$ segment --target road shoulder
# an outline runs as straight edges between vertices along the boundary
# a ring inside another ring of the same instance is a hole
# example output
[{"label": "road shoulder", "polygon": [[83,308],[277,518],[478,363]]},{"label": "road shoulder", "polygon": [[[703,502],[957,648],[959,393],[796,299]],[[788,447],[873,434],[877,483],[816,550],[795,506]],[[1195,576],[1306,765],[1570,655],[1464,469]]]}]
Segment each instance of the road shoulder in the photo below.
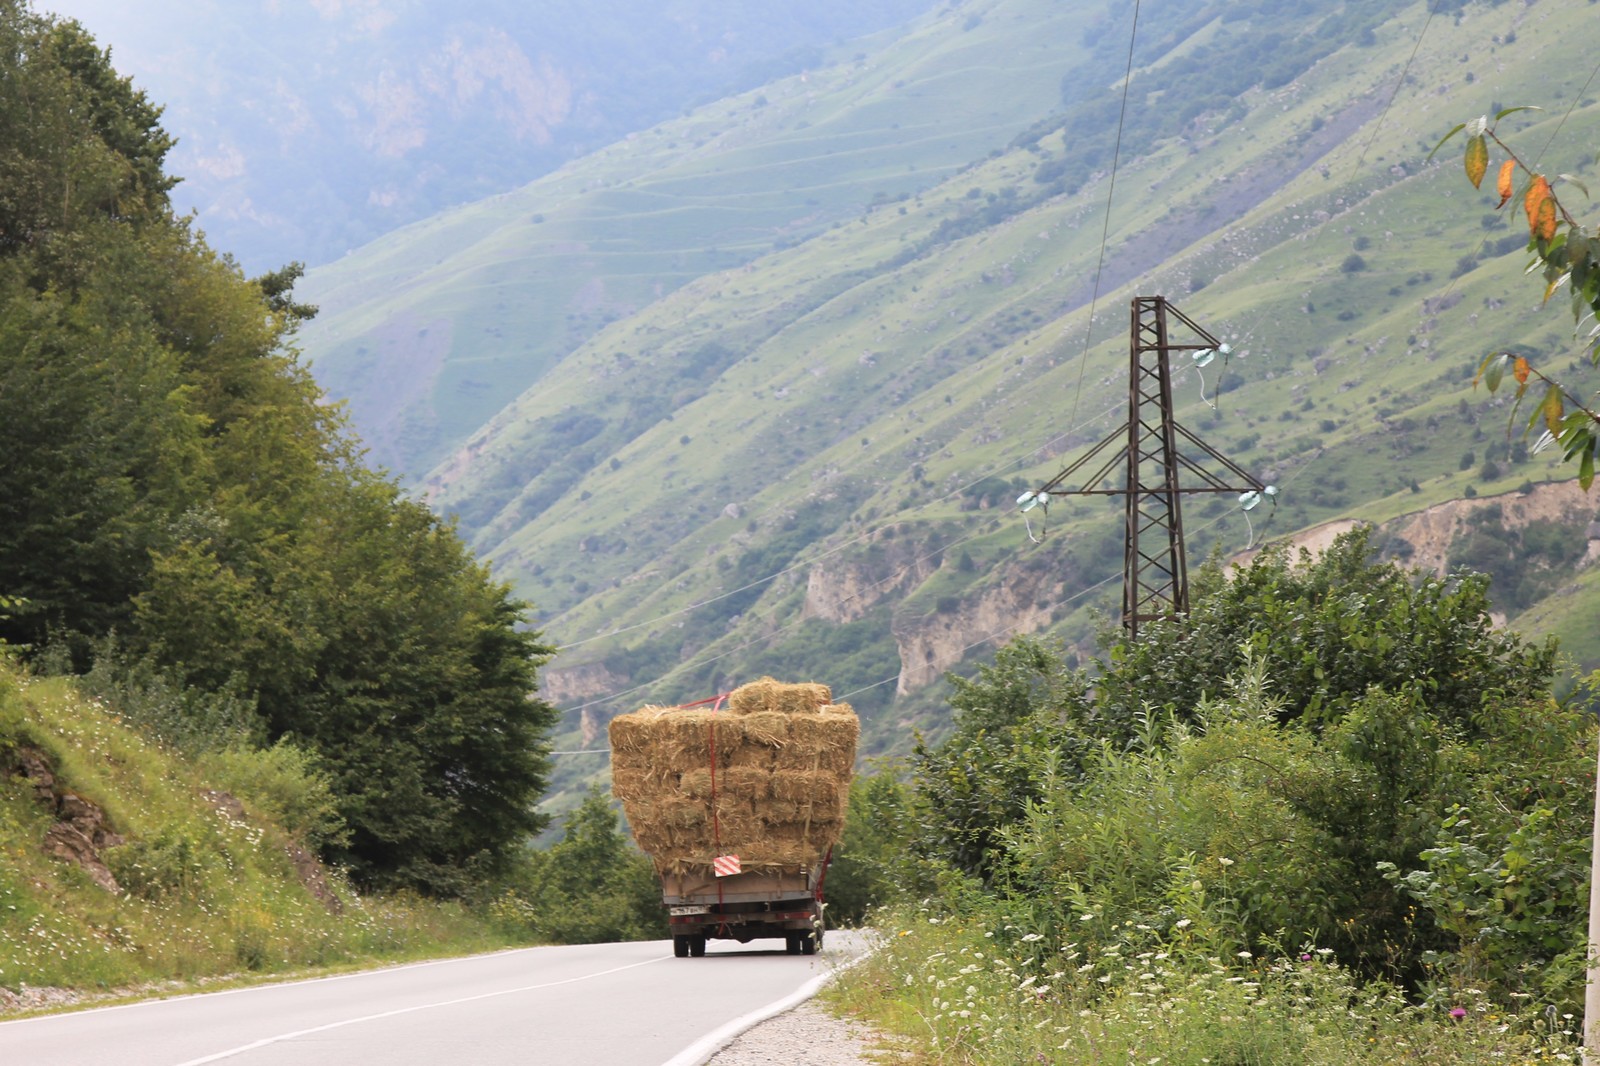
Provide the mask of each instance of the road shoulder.
[{"label": "road shoulder", "polygon": [[770,1066],[777,1063],[799,1066],[877,1066],[900,1060],[902,1056],[883,1033],[864,1023],[840,1018],[814,1000],[809,1000],[749,1029],[708,1060],[707,1066]]}]

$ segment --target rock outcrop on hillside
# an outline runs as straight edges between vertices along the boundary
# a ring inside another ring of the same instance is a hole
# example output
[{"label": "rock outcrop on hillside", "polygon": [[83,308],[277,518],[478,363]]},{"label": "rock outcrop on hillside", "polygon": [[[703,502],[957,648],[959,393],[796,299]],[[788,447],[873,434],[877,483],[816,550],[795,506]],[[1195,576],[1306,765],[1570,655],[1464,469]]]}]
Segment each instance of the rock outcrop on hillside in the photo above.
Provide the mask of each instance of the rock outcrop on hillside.
[{"label": "rock outcrop on hillside", "polygon": [[[1498,524],[1507,529],[1521,529],[1541,520],[1585,527],[1590,546],[1582,565],[1592,562],[1600,552],[1600,532],[1593,523],[1600,511],[1600,495],[1584,491],[1576,480],[1540,483],[1529,489],[1496,495],[1450,500],[1376,525],[1389,543],[1400,541],[1411,547],[1406,563],[1444,578],[1448,571],[1451,546],[1469,527],[1473,518],[1492,509],[1498,509]],[[1318,554],[1338,536],[1359,524],[1353,520],[1339,520],[1314,526],[1283,539],[1291,549],[1303,548]],[[1254,557],[1255,551],[1234,556],[1230,563],[1240,565]]]},{"label": "rock outcrop on hillside", "polygon": [[0,774],[22,778],[31,784],[36,802],[48,809],[56,819],[46,833],[42,846],[44,852],[54,858],[78,865],[96,885],[114,894],[121,894],[121,888],[103,860],[103,850],[125,843],[124,838],[113,830],[103,809],[92,801],[74,792],[60,788],[48,757],[37,748],[24,746],[0,752]]},{"label": "rock outcrop on hillside", "polygon": [[902,536],[896,527],[887,527],[878,531],[864,551],[849,556],[828,558],[809,568],[802,612],[802,618],[818,618],[841,624],[859,620],[878,604],[892,597],[901,597],[913,591],[938,570],[941,564],[941,552],[921,540]]}]

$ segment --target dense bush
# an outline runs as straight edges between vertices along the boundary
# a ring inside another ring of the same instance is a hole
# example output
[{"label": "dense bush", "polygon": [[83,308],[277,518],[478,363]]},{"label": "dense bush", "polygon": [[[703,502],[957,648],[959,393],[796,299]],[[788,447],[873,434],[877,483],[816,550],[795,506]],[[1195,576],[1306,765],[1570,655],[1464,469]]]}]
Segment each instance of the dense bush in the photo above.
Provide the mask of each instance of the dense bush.
[{"label": "dense bush", "polygon": [[1390,980],[1420,996],[1446,996],[1469,985],[1509,1008],[1525,997],[1568,1010],[1581,990],[1593,722],[1552,702],[1547,690],[1554,648],[1528,646],[1491,626],[1483,578],[1435,579],[1369,560],[1368,538],[1348,534],[1318,560],[1268,551],[1227,579],[1214,570],[1202,577],[1188,618],[1148,627],[1136,643],[1116,645],[1097,679],[1065,666],[1059,653],[1029,638],[1011,643],[973,680],[954,681],[955,729],[942,744],[918,746],[900,794],[878,780],[860,786],[860,797],[876,794],[907,842],[900,854],[871,839],[863,850],[904,900],[924,897],[1002,926],[1000,917],[1038,934],[1038,952],[1101,952],[1141,929],[1152,942],[1199,936],[1217,952],[1268,953],[1314,943],[1355,978]]},{"label": "dense bush", "polygon": [[668,935],[660,885],[649,859],[632,846],[619,826],[618,816],[603,793],[593,788],[582,803],[567,819],[563,838],[547,850],[527,853],[521,868],[506,880],[508,888],[489,905],[489,915],[508,932],[555,943],[592,943],[662,938]]}]

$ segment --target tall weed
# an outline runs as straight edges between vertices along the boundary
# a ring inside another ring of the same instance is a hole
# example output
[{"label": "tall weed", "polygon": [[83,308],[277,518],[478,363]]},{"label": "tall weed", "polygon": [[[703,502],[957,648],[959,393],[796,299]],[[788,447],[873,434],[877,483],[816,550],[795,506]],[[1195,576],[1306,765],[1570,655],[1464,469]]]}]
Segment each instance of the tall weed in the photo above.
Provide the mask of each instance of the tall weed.
[{"label": "tall weed", "polygon": [[1028,1063],[1271,1066],[1384,1066],[1401,1061],[1445,1065],[1576,1061],[1577,1027],[1571,1015],[1549,1017],[1541,1010],[1510,1011],[1469,990],[1450,1002],[1417,1006],[1385,981],[1364,981],[1334,960],[1331,949],[1310,946],[1257,952],[1214,941],[1181,919],[1165,932],[1139,922],[1121,922],[1093,945],[1071,939],[1045,950],[1054,938],[994,904],[956,912],[929,904],[885,914],[882,948],[864,964],[843,975],[829,994],[844,1010],[864,1015],[921,1046],[932,1062],[1009,1065]]}]

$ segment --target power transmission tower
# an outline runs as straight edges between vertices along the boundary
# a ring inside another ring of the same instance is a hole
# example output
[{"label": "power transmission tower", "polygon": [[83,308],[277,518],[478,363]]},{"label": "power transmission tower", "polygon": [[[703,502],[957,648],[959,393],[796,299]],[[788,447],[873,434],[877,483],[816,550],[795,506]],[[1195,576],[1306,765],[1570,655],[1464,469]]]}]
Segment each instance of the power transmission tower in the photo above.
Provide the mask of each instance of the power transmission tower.
[{"label": "power transmission tower", "polygon": [[[1133,298],[1131,306],[1128,421],[1036,491],[1024,494],[1018,501],[1025,511],[1061,495],[1125,495],[1125,525],[1122,622],[1130,640],[1137,638],[1140,623],[1188,613],[1188,585],[1180,500],[1181,493],[1237,493],[1245,510],[1277,494],[1176,421],[1173,412],[1170,354],[1189,351],[1196,366],[1203,366],[1228,348],[1160,296]],[[1196,343],[1174,343],[1169,335],[1169,317],[1176,320],[1193,332]],[[1126,459],[1126,473],[1120,488],[1107,480],[1113,469]],[[1085,469],[1091,471],[1072,487],[1062,488]],[[1198,484],[1183,484],[1185,473],[1198,480]]]}]

